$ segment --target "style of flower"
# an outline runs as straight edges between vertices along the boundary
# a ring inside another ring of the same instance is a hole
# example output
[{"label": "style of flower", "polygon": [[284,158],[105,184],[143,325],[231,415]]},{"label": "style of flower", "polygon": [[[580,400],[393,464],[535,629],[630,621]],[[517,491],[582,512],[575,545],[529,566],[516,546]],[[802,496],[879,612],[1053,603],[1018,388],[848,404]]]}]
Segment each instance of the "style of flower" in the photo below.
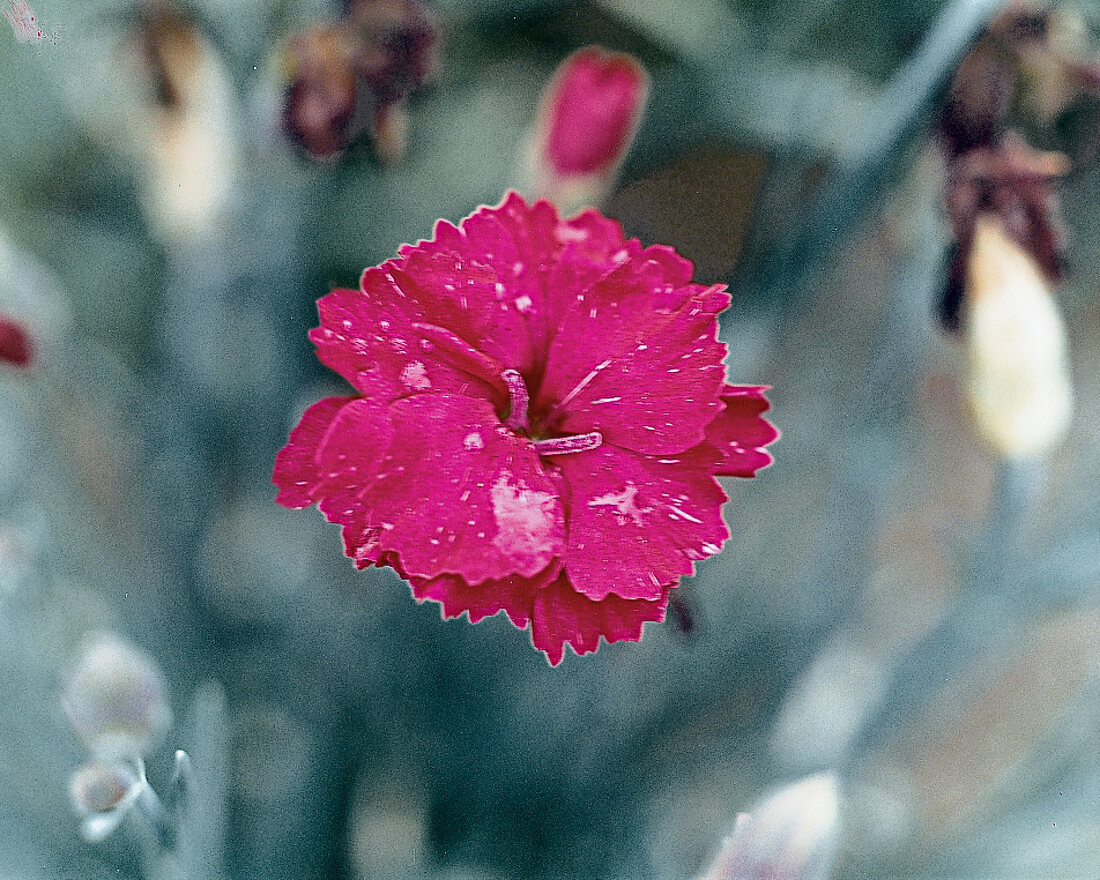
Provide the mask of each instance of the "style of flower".
[{"label": "style of flower", "polygon": [[727,498],[716,476],[750,476],[771,460],[764,448],[778,433],[760,414],[768,408],[761,386],[727,386],[716,317],[730,302],[724,287],[691,284],[693,265],[666,246],[644,247],[594,210],[564,221],[547,201],[529,205],[513,192],[496,208],[481,208],[457,227],[440,220],[432,240],[402,247],[397,258],[364,272],[359,290],[336,290],[319,300],[320,326],[310,333],[321,361],[351,382],[355,395],[322,399],[307,410],[274,463],[279,504],[298,509],[316,502],[327,519],[342,526],[346,551],[358,566],[390,566],[409,582],[416,599],[438,601],[446,618],[468,613],[472,623],[504,610],[517,627],[531,626],[532,642],[556,666],[567,643],[579,654],[596,650],[600,641],[639,640],[645,621],[663,619],[671,591],[699,560],[718,552],[729,534],[720,512]]}]

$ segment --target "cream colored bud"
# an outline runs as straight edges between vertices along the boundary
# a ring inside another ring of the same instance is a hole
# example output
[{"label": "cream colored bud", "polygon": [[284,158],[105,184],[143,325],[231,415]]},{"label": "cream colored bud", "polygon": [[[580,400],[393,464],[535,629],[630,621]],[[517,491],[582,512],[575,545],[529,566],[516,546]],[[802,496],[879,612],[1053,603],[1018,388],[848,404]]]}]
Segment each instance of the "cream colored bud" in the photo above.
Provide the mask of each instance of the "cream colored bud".
[{"label": "cream colored bud", "polygon": [[1000,454],[1008,458],[1032,458],[1048,452],[1064,435],[1072,414],[1072,391],[1067,360],[1065,328],[1057,306],[1036,262],[1008,235],[996,215],[986,214],[977,219],[966,281],[966,308],[964,330],[967,365],[967,400],[978,431]]},{"label": "cream colored bud", "polygon": [[150,74],[158,95],[140,108],[134,129],[135,141],[131,146],[141,163],[141,201],[153,229],[167,242],[179,243],[219,234],[237,191],[241,166],[238,126],[241,112],[234,94],[231,77],[215,47],[185,15],[166,4],[157,7],[142,32],[147,54],[152,60]]},{"label": "cream colored bud", "polygon": [[777,791],[760,802],[747,814],[739,814],[732,833],[724,842],[717,858],[700,880],[825,880],[832,866],[840,830],[839,789],[835,775],[830,773],[811,776]]},{"label": "cream colored bud", "polygon": [[87,640],[67,682],[63,697],[63,706],[79,738],[95,755],[134,758],[146,753],[155,746],[171,723],[171,711],[166,700],[163,676],[154,661],[144,653],[109,634],[97,634]]}]

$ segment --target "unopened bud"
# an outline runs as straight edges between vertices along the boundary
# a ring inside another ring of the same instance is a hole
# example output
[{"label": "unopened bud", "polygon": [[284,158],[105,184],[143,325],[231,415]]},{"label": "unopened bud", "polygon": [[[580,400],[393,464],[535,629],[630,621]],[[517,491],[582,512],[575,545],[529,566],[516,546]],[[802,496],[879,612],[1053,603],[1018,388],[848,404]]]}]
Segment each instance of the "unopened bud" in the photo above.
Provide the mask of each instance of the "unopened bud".
[{"label": "unopened bud", "polygon": [[978,431],[1003,457],[1028,458],[1045,454],[1064,436],[1072,414],[1072,393],[1066,351],[1066,333],[1059,310],[1035,261],[1007,235],[999,217],[984,213],[976,222],[966,280],[966,309],[964,327],[967,362],[967,399]]},{"label": "unopened bud", "polygon": [[29,367],[33,360],[33,349],[30,336],[24,326],[12,319],[0,316],[0,362],[19,367]]},{"label": "unopened bud", "polygon": [[565,213],[587,204],[597,204],[608,195],[621,164],[629,149],[642,117],[649,89],[649,78],[641,64],[632,55],[611,52],[598,47],[586,47],[569,56],[559,67],[542,95],[529,158],[535,196],[549,198]]},{"label": "unopened bud", "polygon": [[236,193],[240,170],[239,113],[229,74],[214,45],[176,4],[167,0],[146,0],[142,7],[136,38],[143,58],[151,102],[144,107],[133,147],[143,167],[141,196],[145,213],[160,236],[172,242],[189,241],[215,233],[226,217]]},{"label": "unopened bud", "polygon": [[812,776],[782,789],[761,801],[747,814],[739,814],[733,832],[725,841],[717,858],[700,880],[825,880],[832,865],[840,829],[838,783],[832,773]]},{"label": "unopened bud", "polygon": [[140,783],[139,776],[128,762],[122,761],[103,762],[96,759],[75,770],[70,780],[70,793],[74,807],[78,812],[95,813],[104,813],[117,809],[127,797],[132,795],[134,787]]},{"label": "unopened bud", "polygon": [[79,738],[95,755],[133,757],[147,753],[159,740],[171,722],[171,711],[166,701],[164,679],[154,661],[142,652],[110,635],[100,634],[87,641],[67,683],[63,698],[64,708]]},{"label": "unopened bud", "polygon": [[94,760],[77,769],[70,778],[70,794],[74,810],[82,819],[81,831],[87,840],[94,842],[104,839],[114,830],[142,795],[147,785],[140,765],[136,768],[127,761],[104,761]]}]

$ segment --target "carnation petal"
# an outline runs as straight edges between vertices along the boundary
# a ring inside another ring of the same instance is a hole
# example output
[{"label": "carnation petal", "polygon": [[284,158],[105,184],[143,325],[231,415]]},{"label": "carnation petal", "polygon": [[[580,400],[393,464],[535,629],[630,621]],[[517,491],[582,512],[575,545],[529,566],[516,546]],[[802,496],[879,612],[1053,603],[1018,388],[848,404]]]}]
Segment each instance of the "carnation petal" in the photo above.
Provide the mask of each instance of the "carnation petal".
[{"label": "carnation petal", "polygon": [[[678,454],[702,442],[706,427],[723,409],[718,394],[724,382],[726,346],[717,340],[715,315],[728,305],[729,297],[721,286],[675,288],[654,281],[666,271],[657,260],[648,260],[640,266],[632,265],[607,275],[572,308],[551,348],[538,405],[551,410],[549,419],[563,434],[599,430],[607,442],[652,455]],[[600,339],[599,346],[577,344],[583,339]],[[671,314],[662,307],[678,300]]]},{"label": "carnation petal", "polygon": [[720,396],[725,409],[706,429],[707,443],[715,448],[723,458],[714,472],[721,476],[752,477],[761,468],[771,463],[772,456],[763,448],[778,438],[779,431],[761,415],[771,407],[764,395],[769,386],[738,386],[727,385]]},{"label": "carnation petal", "polygon": [[472,585],[459,576],[449,574],[430,579],[413,579],[411,585],[413,596],[420,602],[428,600],[439,602],[443,618],[453,618],[467,612],[471,623],[475,623],[504,609],[514,626],[525,628],[530,620],[535,595],[557,577],[561,564],[554,563],[532,578],[513,575]]},{"label": "carnation petal", "polygon": [[381,549],[397,553],[410,577],[433,578],[443,574],[458,574],[471,584],[515,574],[532,578],[563,552],[564,543],[564,516],[555,483],[545,474],[529,440],[515,435],[502,426],[491,406],[485,400],[445,394],[416,396],[397,401],[389,407],[395,437],[376,480],[363,495],[363,505],[369,509],[370,523],[380,528]]},{"label": "carnation petal", "polygon": [[692,572],[694,561],[717,553],[729,534],[720,510],[727,497],[711,473],[712,460],[703,447],[670,457],[654,458],[605,444],[597,449],[574,455],[560,455],[556,460],[568,489],[568,538],[566,552],[566,572],[577,591],[598,602],[613,594],[626,599],[656,600],[667,585]]},{"label": "carnation petal", "polygon": [[472,261],[459,253],[411,253],[405,261],[395,261],[387,265],[394,280],[401,290],[417,307],[424,320],[451,330],[454,334],[507,367],[515,369],[532,363],[531,341],[523,313],[528,307],[526,303],[512,294],[493,268],[480,261]]},{"label": "carnation petal", "polygon": [[320,478],[313,493],[320,498],[319,508],[329,520],[342,525],[346,552],[361,569],[376,561],[378,552],[378,528],[370,520],[360,498],[364,486],[369,485],[376,475],[385,454],[393,439],[393,430],[386,407],[376,400],[362,398],[353,401],[342,408],[321,439],[315,454]]},{"label": "carnation petal", "polygon": [[645,621],[663,621],[671,586],[664,586],[654,600],[626,599],[611,594],[601,601],[595,601],[577,592],[563,573],[551,584],[536,594],[531,618],[532,642],[536,648],[545,652],[551,665],[556,666],[562,660],[565,644],[570,644],[578,655],[596,651],[601,636],[609,643],[622,640],[637,641],[641,638]]},{"label": "carnation petal", "polygon": [[438,347],[435,340],[422,331],[423,326],[434,324],[430,308],[426,311],[395,284],[391,276],[378,267],[364,272],[360,291],[337,289],[318,301],[321,325],[310,333],[321,361],[338,372],[364,394],[388,401],[413,394],[448,392],[467,393],[472,389],[489,399],[504,392],[485,380],[483,369],[471,369],[471,364],[448,349]]},{"label": "carnation petal", "polygon": [[273,482],[278,488],[277,503],[289,508],[302,508],[317,501],[319,496],[314,490],[321,478],[316,456],[321,440],[341,409],[354,398],[348,397],[329,397],[316,402],[305,411],[299,424],[291,431],[288,443],[276,456],[273,474]]},{"label": "carnation petal", "polygon": [[[502,301],[513,305],[526,334],[515,333],[511,314],[502,312],[508,339],[508,366],[527,375],[541,376],[540,353],[546,352],[565,314],[578,295],[612,269],[642,252],[637,240],[626,241],[619,223],[590,210],[563,222],[552,204],[541,200],[530,205],[513,191],[496,208],[482,208],[464,220],[460,229],[442,221],[436,225],[434,240],[404,246],[398,253],[408,261],[419,254],[448,258],[459,256],[469,265],[491,268],[502,287]],[[650,249],[672,269],[674,260],[680,262],[674,271],[682,276],[684,263],[688,266],[686,282],[691,276],[690,262],[675,256],[671,248],[662,247]],[[473,344],[492,343],[492,337],[501,335],[492,323],[488,327],[464,337]],[[433,323],[442,321],[438,316],[431,316]]]}]

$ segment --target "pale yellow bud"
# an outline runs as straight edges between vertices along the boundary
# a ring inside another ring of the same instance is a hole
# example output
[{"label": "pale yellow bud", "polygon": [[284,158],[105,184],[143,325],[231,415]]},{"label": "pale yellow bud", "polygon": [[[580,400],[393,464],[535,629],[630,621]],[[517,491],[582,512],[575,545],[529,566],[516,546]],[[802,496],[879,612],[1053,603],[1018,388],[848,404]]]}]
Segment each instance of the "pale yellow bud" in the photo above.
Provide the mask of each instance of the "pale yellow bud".
[{"label": "pale yellow bud", "polygon": [[1060,312],[1035,261],[1008,236],[998,216],[985,213],[976,222],[966,281],[967,303],[964,330],[967,365],[967,400],[979,433],[1006,458],[1032,458],[1048,452],[1064,435],[1072,413],[1072,393],[1066,351],[1066,333]]},{"label": "pale yellow bud", "polygon": [[240,114],[230,76],[217,51],[193,23],[169,5],[158,6],[142,32],[157,96],[140,109],[133,125],[136,141],[131,146],[141,163],[140,194],[145,213],[159,237],[174,244],[218,234],[235,197],[241,168],[238,125]]}]

